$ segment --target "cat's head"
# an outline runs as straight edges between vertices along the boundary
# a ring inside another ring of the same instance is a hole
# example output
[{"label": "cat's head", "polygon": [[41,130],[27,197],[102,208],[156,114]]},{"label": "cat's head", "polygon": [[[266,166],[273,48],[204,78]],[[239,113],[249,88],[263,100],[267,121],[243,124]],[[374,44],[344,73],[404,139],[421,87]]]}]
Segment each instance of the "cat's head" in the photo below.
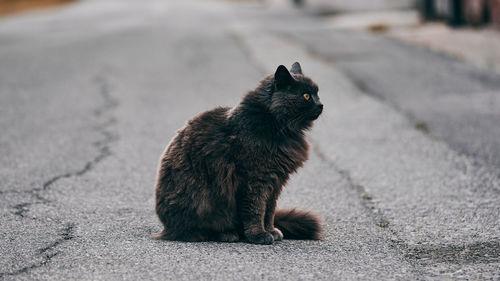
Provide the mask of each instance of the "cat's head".
[{"label": "cat's head", "polygon": [[289,71],[285,66],[280,65],[274,74],[273,83],[273,89],[269,107],[270,111],[280,123],[292,129],[300,130],[309,128],[314,120],[318,118],[322,112],[323,106],[318,95],[318,86],[309,78],[303,75],[301,67],[299,63],[295,62]]}]

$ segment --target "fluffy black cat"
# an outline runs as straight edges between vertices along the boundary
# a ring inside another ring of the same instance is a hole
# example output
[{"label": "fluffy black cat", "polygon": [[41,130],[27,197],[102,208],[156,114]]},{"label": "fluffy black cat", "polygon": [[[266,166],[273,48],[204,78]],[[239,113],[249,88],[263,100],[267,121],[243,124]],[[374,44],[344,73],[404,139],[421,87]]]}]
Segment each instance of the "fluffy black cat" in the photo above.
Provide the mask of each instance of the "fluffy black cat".
[{"label": "fluffy black cat", "polygon": [[319,239],[322,230],[319,217],[310,213],[293,209],[276,211],[276,202],[291,173],[295,172],[307,160],[309,147],[304,137],[304,131],[309,129],[322,112],[323,108],[318,96],[318,87],[311,79],[303,75],[300,64],[295,62],[290,71],[281,64],[274,74],[263,79],[258,87],[244,96],[241,102],[233,108],[221,107],[199,114],[190,120],[171,141],[161,159],[156,188],[156,212],[165,229],[153,236],[160,239],[188,241],[220,241],[233,242],[245,239],[251,243],[268,244],[284,239]]}]

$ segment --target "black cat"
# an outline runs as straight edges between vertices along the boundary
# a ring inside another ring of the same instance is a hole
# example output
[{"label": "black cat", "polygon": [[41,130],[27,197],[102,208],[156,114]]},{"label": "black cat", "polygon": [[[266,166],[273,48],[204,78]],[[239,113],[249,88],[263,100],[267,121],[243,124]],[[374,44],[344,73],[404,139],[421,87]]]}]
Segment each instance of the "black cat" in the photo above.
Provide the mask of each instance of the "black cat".
[{"label": "black cat", "polygon": [[169,240],[194,241],[222,241],[233,242],[245,238],[252,243],[269,244],[284,239],[320,239],[321,229],[320,219],[311,213],[295,210],[275,210],[277,199],[290,174],[296,171],[308,158],[308,146],[303,132],[311,127],[313,121],[321,114],[323,107],[319,100],[317,85],[309,78],[303,75],[300,65],[296,61],[291,68],[291,74],[283,65],[279,66],[274,74],[264,78],[256,89],[246,94],[240,104],[232,108],[220,107],[200,114],[191,119],[171,141],[161,159],[156,188],[156,211],[165,229],[154,237]]}]

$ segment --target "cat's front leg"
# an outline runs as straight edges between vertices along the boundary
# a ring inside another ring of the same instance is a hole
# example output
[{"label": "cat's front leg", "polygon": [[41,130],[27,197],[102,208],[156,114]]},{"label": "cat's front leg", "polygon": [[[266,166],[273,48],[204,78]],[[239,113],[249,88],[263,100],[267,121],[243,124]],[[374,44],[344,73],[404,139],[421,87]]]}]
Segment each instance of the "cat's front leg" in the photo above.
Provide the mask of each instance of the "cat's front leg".
[{"label": "cat's front leg", "polygon": [[238,204],[239,215],[244,229],[244,233],[246,237],[250,242],[258,244],[271,244],[275,241],[273,235],[264,228],[264,219],[266,207],[266,203],[265,199],[266,197],[262,192],[258,192],[254,187],[253,192],[249,192],[244,195],[242,200]]},{"label": "cat's front leg", "polygon": [[273,235],[274,241],[279,241],[283,240],[283,235],[281,231],[277,228],[274,227],[274,220],[276,205],[278,197],[277,193],[273,194],[268,200],[266,206],[266,210],[264,218],[264,224],[265,230]]}]

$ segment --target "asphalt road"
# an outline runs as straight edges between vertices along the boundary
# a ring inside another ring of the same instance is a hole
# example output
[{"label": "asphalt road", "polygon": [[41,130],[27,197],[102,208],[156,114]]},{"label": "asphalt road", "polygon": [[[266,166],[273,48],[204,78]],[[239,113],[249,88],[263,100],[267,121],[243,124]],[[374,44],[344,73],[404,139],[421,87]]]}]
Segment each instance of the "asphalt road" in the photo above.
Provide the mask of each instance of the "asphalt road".
[{"label": "asphalt road", "polygon": [[[449,58],[373,34],[339,31],[323,20],[294,10],[267,10],[252,2],[196,1],[85,1],[60,9],[0,19],[0,133],[0,279],[111,280],[115,279],[212,280],[453,279],[500,279],[500,257],[499,112],[500,78]],[[326,235],[323,241],[284,241],[268,246],[239,243],[191,243],[156,241],[149,236],[162,228],[154,213],[154,184],[159,157],[167,143],[190,116],[219,105],[233,105],[266,74],[270,73],[280,64],[290,65],[299,60],[305,73],[318,82],[325,111],[308,136],[314,148],[305,167],[294,176],[282,195],[278,206],[317,210],[325,220]]]}]

